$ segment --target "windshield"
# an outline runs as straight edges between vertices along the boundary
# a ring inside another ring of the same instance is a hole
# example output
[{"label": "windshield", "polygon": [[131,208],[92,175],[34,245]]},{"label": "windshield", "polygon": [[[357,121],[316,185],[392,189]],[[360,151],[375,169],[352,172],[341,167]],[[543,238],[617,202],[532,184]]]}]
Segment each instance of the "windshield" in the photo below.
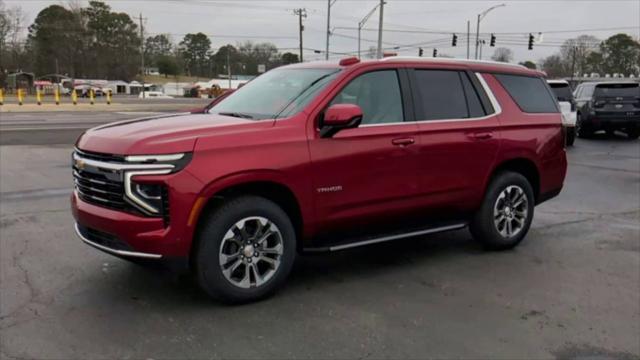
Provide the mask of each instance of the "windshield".
[{"label": "windshield", "polygon": [[640,96],[640,84],[632,84],[600,84],[596,86],[594,94],[595,97],[636,97]]},{"label": "windshield", "polygon": [[209,112],[222,115],[258,120],[265,119],[273,119],[283,116],[287,116],[295,114],[311,101],[320,90],[337,75],[340,69],[275,69],[256,78],[213,107]]},{"label": "windshield", "polygon": [[571,90],[568,84],[560,83],[553,83],[549,84],[556,96],[559,102],[560,101],[571,101],[573,97]]}]

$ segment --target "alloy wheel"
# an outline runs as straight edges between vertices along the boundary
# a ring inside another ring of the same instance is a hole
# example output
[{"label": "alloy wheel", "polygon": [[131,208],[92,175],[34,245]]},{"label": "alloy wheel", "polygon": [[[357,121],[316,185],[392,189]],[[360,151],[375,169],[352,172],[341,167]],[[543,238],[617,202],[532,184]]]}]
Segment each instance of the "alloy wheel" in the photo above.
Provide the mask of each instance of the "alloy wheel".
[{"label": "alloy wheel", "polygon": [[497,231],[505,238],[510,238],[519,234],[526,225],[528,214],[528,199],[526,194],[522,188],[516,185],[512,185],[505,188],[499,195],[494,206],[494,224]]},{"label": "alloy wheel", "polygon": [[219,263],[223,274],[230,283],[240,288],[246,289],[259,287],[271,279],[276,273],[280,266],[283,253],[283,242],[281,232],[273,222],[263,217],[247,217],[235,223],[226,233],[221,243],[219,253]]}]

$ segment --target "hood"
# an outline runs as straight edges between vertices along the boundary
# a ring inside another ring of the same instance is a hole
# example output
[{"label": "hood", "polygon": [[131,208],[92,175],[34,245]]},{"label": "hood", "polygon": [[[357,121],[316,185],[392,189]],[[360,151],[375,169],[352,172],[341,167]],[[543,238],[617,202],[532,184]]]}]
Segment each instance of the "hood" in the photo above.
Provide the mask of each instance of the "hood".
[{"label": "hood", "polygon": [[193,151],[197,137],[214,133],[244,131],[273,125],[272,121],[256,121],[212,114],[173,114],[168,115],[149,117],[110,123],[87,130],[77,141],[76,146],[82,150],[102,153],[123,155],[140,154],[164,154]]}]

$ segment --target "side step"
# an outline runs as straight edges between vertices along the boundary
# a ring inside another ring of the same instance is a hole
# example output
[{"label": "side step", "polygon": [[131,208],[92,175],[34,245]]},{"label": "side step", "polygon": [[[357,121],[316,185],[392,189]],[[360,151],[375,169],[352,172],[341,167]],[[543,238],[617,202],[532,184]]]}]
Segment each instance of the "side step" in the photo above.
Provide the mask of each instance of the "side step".
[{"label": "side step", "polygon": [[429,228],[402,233],[398,233],[377,237],[372,237],[361,239],[357,239],[352,242],[348,242],[341,244],[323,247],[318,247],[306,248],[302,251],[311,253],[320,252],[330,252],[343,250],[363,246],[412,237],[442,232],[462,229],[466,227],[468,223],[457,223],[449,225]]}]

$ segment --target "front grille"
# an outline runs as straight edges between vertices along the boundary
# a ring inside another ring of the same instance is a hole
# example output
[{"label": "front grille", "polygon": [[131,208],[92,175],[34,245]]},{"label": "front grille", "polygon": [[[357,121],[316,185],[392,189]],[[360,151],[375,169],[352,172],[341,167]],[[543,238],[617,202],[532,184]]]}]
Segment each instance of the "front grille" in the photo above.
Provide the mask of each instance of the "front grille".
[{"label": "front grille", "polygon": [[90,203],[108,208],[122,211],[137,212],[134,207],[127,203],[124,199],[124,182],[112,179],[105,174],[101,174],[82,170],[74,166],[73,171],[74,183],[79,197],[83,200]]},{"label": "front grille", "polygon": [[131,251],[132,249],[129,245],[115,236],[98,230],[94,229],[78,224],[78,230],[83,237],[92,242],[106,247],[114,250]]},{"label": "front grille", "polygon": [[[140,216],[153,216],[135,205],[125,194],[124,171],[110,164],[125,164],[124,156],[89,152],[76,149],[74,157],[78,160],[73,162],[73,175],[75,188],[79,198],[85,202],[109,209],[131,213]],[[160,207],[160,213],[155,215],[163,217],[165,227],[169,225],[170,218],[169,209],[169,195],[166,187],[162,186],[162,202]],[[103,164],[95,164],[88,160],[103,162]],[[105,163],[110,163],[108,167]]]}]

